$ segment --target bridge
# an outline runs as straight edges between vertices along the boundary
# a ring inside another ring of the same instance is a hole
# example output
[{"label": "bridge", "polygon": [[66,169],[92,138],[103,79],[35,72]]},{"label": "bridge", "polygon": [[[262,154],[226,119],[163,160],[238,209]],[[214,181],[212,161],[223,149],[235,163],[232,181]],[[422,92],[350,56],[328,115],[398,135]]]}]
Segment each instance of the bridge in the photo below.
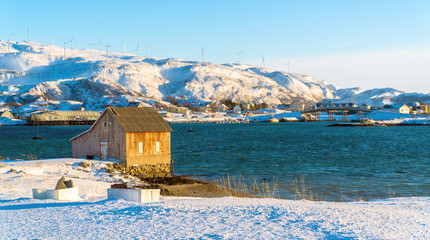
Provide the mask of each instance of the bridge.
[{"label": "bridge", "polygon": [[341,112],[342,116],[342,121],[348,121],[347,117],[348,117],[349,114],[353,113],[357,114],[357,119],[361,119],[363,111],[364,112],[372,112],[372,110],[370,109],[357,107],[355,106],[347,106],[335,105],[333,106],[326,106],[316,107],[312,109],[307,109],[301,112],[305,116],[305,118],[311,114],[316,117],[317,120],[320,120],[320,114],[323,112],[327,112],[329,119],[327,120],[332,121],[334,120],[334,114],[338,112]]}]

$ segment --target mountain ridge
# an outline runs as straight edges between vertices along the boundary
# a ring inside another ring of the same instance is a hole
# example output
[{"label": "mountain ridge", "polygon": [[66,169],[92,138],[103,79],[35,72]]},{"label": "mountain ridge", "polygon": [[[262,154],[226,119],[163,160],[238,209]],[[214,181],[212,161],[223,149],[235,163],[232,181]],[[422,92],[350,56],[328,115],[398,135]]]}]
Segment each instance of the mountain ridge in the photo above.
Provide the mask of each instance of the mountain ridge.
[{"label": "mountain ridge", "polygon": [[[51,101],[60,101],[60,105],[68,101],[80,102],[87,109],[98,110],[109,105],[121,106],[130,101],[137,100],[149,105],[169,106],[168,98],[192,99],[198,101],[207,101],[228,99],[235,102],[266,103],[270,105],[287,104],[294,102],[300,102],[309,105],[328,98],[335,102],[351,102],[351,95],[357,104],[383,105],[403,101],[430,101],[430,94],[408,93],[391,88],[364,90],[357,88],[341,89],[325,81],[302,74],[277,71],[245,64],[219,64],[207,62],[186,61],[174,58],[161,59],[157,58],[141,58],[129,53],[108,53],[86,49],[82,50],[62,48],[55,46],[31,42],[22,42],[0,41],[0,106],[14,106],[18,111],[38,108],[40,102]],[[55,103],[52,108],[58,108]]]}]

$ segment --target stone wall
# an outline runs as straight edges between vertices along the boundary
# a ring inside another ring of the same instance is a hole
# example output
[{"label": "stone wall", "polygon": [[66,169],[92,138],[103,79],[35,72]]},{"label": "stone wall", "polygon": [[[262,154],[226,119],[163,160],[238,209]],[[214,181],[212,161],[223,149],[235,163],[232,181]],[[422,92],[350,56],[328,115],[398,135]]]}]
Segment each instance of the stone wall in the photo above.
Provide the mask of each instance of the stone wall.
[{"label": "stone wall", "polygon": [[128,175],[135,176],[143,178],[170,177],[170,164],[151,164],[135,165],[127,168],[125,163],[115,163],[113,164],[109,164],[105,171],[108,173],[112,173],[117,171]]}]

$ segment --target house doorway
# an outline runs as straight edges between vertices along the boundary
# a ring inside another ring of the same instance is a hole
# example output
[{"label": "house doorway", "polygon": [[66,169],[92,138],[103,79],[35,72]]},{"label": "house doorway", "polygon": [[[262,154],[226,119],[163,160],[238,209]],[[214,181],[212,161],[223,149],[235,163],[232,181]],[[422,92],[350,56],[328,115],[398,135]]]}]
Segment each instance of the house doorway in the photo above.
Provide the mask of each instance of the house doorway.
[{"label": "house doorway", "polygon": [[107,141],[101,141],[100,144],[101,144],[100,151],[101,149],[100,159],[103,160],[107,160]]}]

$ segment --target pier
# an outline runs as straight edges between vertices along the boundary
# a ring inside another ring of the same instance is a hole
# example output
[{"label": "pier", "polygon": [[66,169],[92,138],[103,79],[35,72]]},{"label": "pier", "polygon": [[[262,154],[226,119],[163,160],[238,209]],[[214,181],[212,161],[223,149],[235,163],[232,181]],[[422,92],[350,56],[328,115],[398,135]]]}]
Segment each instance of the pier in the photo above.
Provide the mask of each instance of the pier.
[{"label": "pier", "polygon": [[328,117],[328,121],[334,121],[334,115],[337,114],[342,115],[342,121],[348,121],[348,115],[352,114],[356,114],[357,118],[357,119],[361,119],[363,113],[373,112],[372,111],[371,109],[357,107],[352,105],[344,104],[346,105],[339,104],[335,104],[337,105],[328,106],[316,107],[313,109],[307,109],[303,111],[302,112],[306,119],[314,117],[317,121],[320,121],[320,117],[321,113],[327,113]]}]

